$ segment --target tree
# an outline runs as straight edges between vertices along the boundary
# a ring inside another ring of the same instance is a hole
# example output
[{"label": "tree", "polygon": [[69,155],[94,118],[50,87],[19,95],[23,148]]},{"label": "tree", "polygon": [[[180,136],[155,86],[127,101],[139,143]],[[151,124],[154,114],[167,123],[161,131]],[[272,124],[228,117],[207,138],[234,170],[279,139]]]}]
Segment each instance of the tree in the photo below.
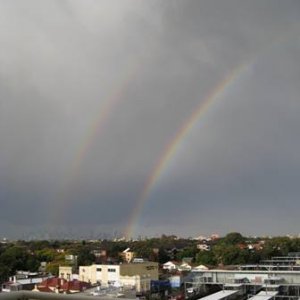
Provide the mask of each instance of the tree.
[{"label": "tree", "polygon": [[25,248],[23,248],[16,246],[11,246],[13,247],[9,247],[1,254],[0,258],[0,262],[9,268],[11,274],[17,270],[21,270],[26,268],[26,262],[29,256],[29,255]]},{"label": "tree", "polygon": [[226,244],[222,243],[215,246],[212,251],[213,251],[216,261],[219,264],[229,265],[244,264],[248,262],[250,255],[251,252],[247,249],[240,249],[238,246],[234,245]]},{"label": "tree", "polygon": [[58,276],[59,270],[59,263],[52,263],[54,262],[47,264],[46,269],[46,271],[50,273],[55,276]]},{"label": "tree", "polygon": [[262,256],[264,259],[268,259],[272,257],[273,256],[285,256],[291,251],[292,247],[291,239],[287,237],[274,237],[274,238],[267,240],[265,244],[262,252]]},{"label": "tree", "polygon": [[95,255],[91,253],[90,249],[83,247],[78,251],[78,256],[77,261],[79,266],[82,265],[91,265],[96,260]]},{"label": "tree", "polygon": [[161,265],[162,264],[170,260],[170,256],[166,253],[165,249],[161,248],[159,250],[158,257],[158,261]]},{"label": "tree", "polygon": [[26,270],[33,272],[39,271],[38,270],[40,265],[40,261],[34,256],[32,255],[30,256],[29,256],[26,262],[25,269]]},{"label": "tree", "polygon": [[50,246],[50,242],[46,240],[43,240],[39,241],[33,241],[29,242],[28,247],[29,249],[33,251],[45,249],[45,248],[49,248]]},{"label": "tree", "polygon": [[196,245],[192,245],[194,246],[189,246],[185,248],[181,251],[180,251],[176,254],[176,258],[177,260],[181,260],[186,257],[193,257],[191,258],[195,259],[196,254],[198,250],[197,249]]},{"label": "tree", "polygon": [[223,239],[222,242],[226,243],[224,244],[228,244],[235,245],[241,243],[245,243],[245,239],[240,233],[236,232],[230,232],[232,233],[228,233]]},{"label": "tree", "polygon": [[200,251],[196,256],[196,261],[198,264],[211,265],[215,265],[217,264],[217,260],[213,252],[214,251]]},{"label": "tree", "polygon": [[9,267],[6,265],[2,263],[0,263],[0,282],[4,282],[9,276],[10,274],[11,276],[11,271]]},{"label": "tree", "polygon": [[41,261],[51,262],[52,261],[55,259],[56,251],[54,249],[48,248],[44,248],[46,249],[38,250],[36,252],[37,258]]}]

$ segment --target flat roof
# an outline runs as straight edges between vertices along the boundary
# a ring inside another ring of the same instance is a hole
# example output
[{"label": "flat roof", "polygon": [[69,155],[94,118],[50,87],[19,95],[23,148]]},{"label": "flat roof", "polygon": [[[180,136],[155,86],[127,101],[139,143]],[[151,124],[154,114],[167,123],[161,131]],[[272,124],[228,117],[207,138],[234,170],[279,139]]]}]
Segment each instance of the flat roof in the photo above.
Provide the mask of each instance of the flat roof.
[{"label": "flat roof", "polygon": [[291,258],[281,259],[277,258],[279,259],[275,258],[277,259],[269,259],[261,260],[262,261],[280,262],[287,262],[289,261],[294,262],[299,259],[300,259],[300,258]]},{"label": "flat roof", "polygon": [[270,291],[262,291],[260,292],[256,295],[248,299],[249,300],[269,300],[271,299],[278,294],[278,292]]},{"label": "flat roof", "polygon": [[268,273],[275,274],[300,274],[300,271],[298,270],[260,270],[262,269],[256,270],[238,270],[240,269],[232,270],[226,270],[216,269],[213,269],[209,270],[200,270],[196,273],[210,274],[217,273],[240,274],[270,274]]},{"label": "flat roof", "polygon": [[204,300],[220,300],[233,295],[238,293],[238,291],[227,290],[224,290],[220,291],[216,293],[212,294],[202,298],[197,299],[200,300],[198,299]]},{"label": "flat roof", "polygon": [[249,267],[250,268],[255,268],[253,267],[258,268],[299,268],[300,266],[300,265],[279,265],[265,264],[253,265],[249,264],[251,265],[241,265],[240,268],[245,268]]},{"label": "flat roof", "polygon": [[245,284],[241,283],[229,283],[224,285],[225,289],[227,287],[241,287]]},{"label": "flat roof", "polygon": [[268,288],[277,288],[277,289],[282,285],[272,284],[263,284],[263,287]]},{"label": "flat roof", "polygon": [[51,277],[40,277],[38,278],[34,278],[18,279],[17,282],[18,283],[23,285],[28,284],[33,284],[40,283],[45,280]]},{"label": "flat roof", "polygon": [[275,281],[281,281],[285,279],[283,277],[279,277],[273,276],[272,278],[272,276],[265,279]]}]

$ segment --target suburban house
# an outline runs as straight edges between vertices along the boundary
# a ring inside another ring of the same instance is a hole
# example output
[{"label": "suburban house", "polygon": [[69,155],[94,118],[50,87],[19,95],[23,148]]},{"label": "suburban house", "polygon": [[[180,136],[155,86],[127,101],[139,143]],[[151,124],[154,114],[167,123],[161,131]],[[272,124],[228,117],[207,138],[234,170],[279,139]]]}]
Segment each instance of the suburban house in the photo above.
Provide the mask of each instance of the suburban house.
[{"label": "suburban house", "polygon": [[68,281],[73,281],[71,280],[77,279],[78,281],[79,277],[78,274],[76,274],[73,266],[59,266],[59,277],[64,279]]},{"label": "suburban house", "polygon": [[186,263],[182,263],[178,268],[179,271],[191,271],[192,268],[190,264]]},{"label": "suburban house", "polygon": [[162,267],[165,270],[171,271],[179,269],[178,268],[178,263],[173,261],[169,261],[165,263],[164,263]]},{"label": "suburban house", "polygon": [[91,251],[91,255],[92,253],[96,258],[105,257],[107,256],[107,250],[103,249],[95,249]]},{"label": "suburban house", "polygon": [[91,287],[90,283],[84,282],[77,280],[75,280],[69,281],[63,278],[49,278],[36,285],[33,291],[40,292],[61,293],[76,293],[81,292],[85,290],[90,287]]},{"label": "suburban house", "polygon": [[130,251],[130,248],[125,249],[122,253],[121,251],[120,257],[121,256],[124,262],[130,263],[133,259],[135,255],[136,254],[132,251]]},{"label": "suburban house", "polygon": [[209,270],[207,269],[209,268],[204,265],[199,265],[195,267],[191,270],[194,272],[201,271]]},{"label": "suburban house", "polygon": [[33,272],[21,271],[17,271],[15,275],[10,277],[8,282],[3,283],[1,288],[2,292],[7,292],[23,290],[31,290],[34,288],[35,284],[39,283],[48,278],[49,278],[49,276],[40,274],[41,273]]},{"label": "suburban house", "polygon": [[205,243],[200,243],[202,244],[197,244],[197,249],[199,249],[201,251],[210,251],[211,249],[210,245],[209,245]]}]

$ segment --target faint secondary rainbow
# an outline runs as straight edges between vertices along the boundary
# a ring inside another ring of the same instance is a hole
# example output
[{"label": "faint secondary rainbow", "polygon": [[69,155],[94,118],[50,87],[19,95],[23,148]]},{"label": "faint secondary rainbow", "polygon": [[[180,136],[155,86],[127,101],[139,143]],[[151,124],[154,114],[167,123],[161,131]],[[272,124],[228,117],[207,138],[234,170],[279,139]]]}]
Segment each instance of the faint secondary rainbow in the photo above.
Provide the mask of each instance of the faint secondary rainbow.
[{"label": "faint secondary rainbow", "polygon": [[120,86],[115,89],[113,93],[109,96],[105,103],[100,109],[95,118],[92,122],[87,133],[78,150],[72,163],[71,172],[72,177],[77,174],[89,150],[97,139],[102,133],[109,118],[111,114],[114,110],[117,105],[121,102],[128,87],[133,81],[136,77],[139,69],[140,64],[135,64],[129,71],[126,75],[122,82]]},{"label": "faint secondary rainbow", "polygon": [[58,205],[53,205],[54,210],[50,216],[50,224],[54,222],[55,223],[63,220],[63,216],[67,210],[68,203],[70,202],[70,196],[69,194],[76,179],[79,175],[82,165],[90,150],[97,139],[99,139],[105,128],[112,113],[122,100],[130,84],[133,82],[140,70],[141,63],[139,61],[131,65],[123,77],[120,83],[115,86],[113,90],[106,98],[104,102],[96,113],[94,118],[90,124],[87,131],[78,148],[71,162],[71,165],[65,176],[65,180],[62,184],[61,188],[53,201]]},{"label": "faint secondary rainbow", "polygon": [[193,112],[179,129],[169,143],[167,143],[160,157],[156,163],[145,184],[141,194],[135,204],[134,209],[129,220],[129,223],[124,233],[126,238],[132,238],[135,233],[135,228],[138,224],[139,219],[146,201],[149,197],[150,193],[159,180],[162,174],[175,154],[187,135],[194,127],[198,121],[208,110],[213,103],[230,87],[235,83],[239,76],[245,72],[252,63],[244,63],[239,65],[222,79],[210,92],[196,108]]}]

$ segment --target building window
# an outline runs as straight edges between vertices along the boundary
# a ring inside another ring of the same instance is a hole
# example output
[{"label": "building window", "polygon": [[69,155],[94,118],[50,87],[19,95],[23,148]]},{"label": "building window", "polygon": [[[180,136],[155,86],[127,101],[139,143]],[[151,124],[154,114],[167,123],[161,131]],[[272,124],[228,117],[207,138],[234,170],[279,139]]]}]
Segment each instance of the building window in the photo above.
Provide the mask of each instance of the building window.
[{"label": "building window", "polygon": [[116,269],[112,269],[108,268],[108,272],[116,272]]},{"label": "building window", "polygon": [[102,270],[102,268],[97,268],[96,270],[97,272],[101,272]]}]

